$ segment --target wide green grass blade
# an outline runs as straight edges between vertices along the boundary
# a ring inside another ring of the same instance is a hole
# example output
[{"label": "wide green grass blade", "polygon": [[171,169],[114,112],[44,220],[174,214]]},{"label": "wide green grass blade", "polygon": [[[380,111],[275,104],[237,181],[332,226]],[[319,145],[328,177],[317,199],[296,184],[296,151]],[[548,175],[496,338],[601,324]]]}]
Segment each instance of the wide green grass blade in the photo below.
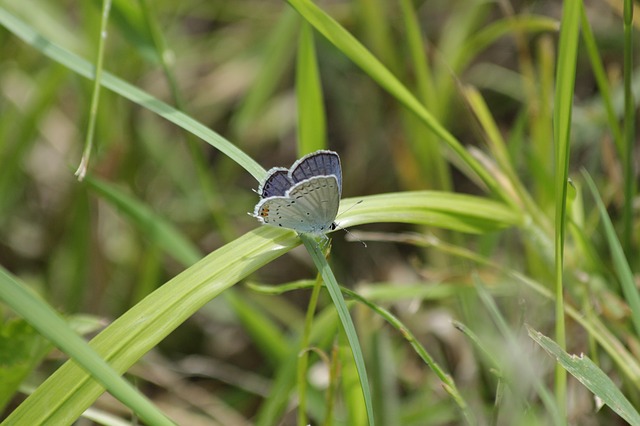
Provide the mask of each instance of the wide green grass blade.
[{"label": "wide green grass blade", "polygon": [[300,238],[311,256],[324,282],[333,302],[350,345],[359,377],[368,417],[368,424],[372,426],[375,424],[373,413],[373,407],[370,387],[362,352],[354,325],[336,279],[316,241],[308,235],[301,234]]},{"label": "wide green grass blade", "polygon": [[416,191],[385,194],[342,200],[337,222],[340,226],[345,227],[368,223],[383,222],[390,222],[409,223],[432,226],[469,233],[485,233],[512,226],[518,226],[522,224],[522,218],[510,208],[501,203],[484,198],[461,194],[436,191]]},{"label": "wide green grass blade", "polygon": [[[102,383],[92,382],[101,389],[97,396],[104,391],[103,385],[114,396],[127,405],[144,420],[151,424],[168,425],[174,424],[129,383],[120,376],[122,372],[111,366],[104,359],[67,325],[65,321],[48,305],[8,273],[4,268],[0,266],[0,299],[14,311],[25,319],[44,336],[73,359],[66,364],[71,364],[87,378],[92,377]],[[54,421],[48,406],[55,406],[50,396],[55,394],[55,401],[62,400],[69,394],[54,381],[49,392],[39,396],[31,396],[27,399],[37,402],[39,406],[35,407],[26,402],[20,405],[2,424],[9,425],[67,424],[78,418],[86,408],[75,407],[71,410],[59,413],[58,421]],[[91,375],[86,373],[91,370]]]},{"label": "wide green grass blade", "polygon": [[587,357],[582,354],[579,356],[569,354],[563,350],[552,340],[546,336],[528,326],[528,332],[529,336],[554,358],[558,361],[558,363],[614,411],[633,426],[640,426],[640,414],[627,399],[615,383],[595,364]]},{"label": "wide green grass blade", "polygon": [[[123,373],[146,353],[205,304],[249,274],[298,245],[299,241],[293,232],[263,226],[218,249],[162,286],[120,317],[91,341],[91,347],[119,373]],[[67,424],[77,418],[105,389],[74,362],[67,362],[52,375],[7,418],[7,424]],[[57,395],[54,401],[50,395]]]},{"label": "wide green grass blade", "polygon": [[[134,86],[107,72],[104,71],[101,82],[102,86],[159,115],[202,139],[222,152],[236,162],[254,176],[258,182],[262,180],[266,172],[258,163],[226,139],[189,116]],[[75,54],[53,43],[35,31],[28,25],[0,6],[0,24],[16,36],[48,57],[61,64],[78,74],[89,79],[94,79],[95,75],[93,65]]]}]

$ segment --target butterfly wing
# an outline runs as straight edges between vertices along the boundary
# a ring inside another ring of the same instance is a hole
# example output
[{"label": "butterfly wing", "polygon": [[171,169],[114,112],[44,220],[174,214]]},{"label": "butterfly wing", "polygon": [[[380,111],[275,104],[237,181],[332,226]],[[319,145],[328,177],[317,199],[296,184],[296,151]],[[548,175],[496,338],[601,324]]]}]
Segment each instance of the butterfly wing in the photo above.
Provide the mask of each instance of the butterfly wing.
[{"label": "butterfly wing", "polygon": [[266,198],[274,196],[284,196],[287,190],[289,190],[294,183],[288,175],[289,169],[277,167],[269,170],[266,179],[258,188],[258,193],[262,198]]},{"label": "butterfly wing", "polygon": [[342,176],[340,158],[336,152],[325,150],[320,150],[305,156],[298,160],[291,166],[290,176],[293,182],[297,183],[316,176],[324,176],[335,175],[338,183],[339,194],[341,194],[342,182]]},{"label": "butterfly wing", "polygon": [[337,176],[316,176],[297,183],[283,196],[275,196],[261,200],[256,206],[254,215],[265,224],[292,229],[300,233],[321,234],[334,228],[333,224],[339,207],[340,197]]}]

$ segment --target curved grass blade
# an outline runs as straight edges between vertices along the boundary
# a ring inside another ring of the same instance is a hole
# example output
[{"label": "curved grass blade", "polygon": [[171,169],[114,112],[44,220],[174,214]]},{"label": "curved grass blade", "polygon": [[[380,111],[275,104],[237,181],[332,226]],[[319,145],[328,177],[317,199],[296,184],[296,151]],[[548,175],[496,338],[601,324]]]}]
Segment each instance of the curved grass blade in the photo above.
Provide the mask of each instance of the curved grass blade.
[{"label": "curved grass blade", "polygon": [[[207,142],[243,167],[260,182],[267,172],[258,163],[225,138],[205,126],[191,117],[154,97],[142,90],[103,70],[101,82],[102,86],[157,114]],[[38,33],[27,24],[20,20],[0,6],[0,24],[6,28],[12,33],[50,58],[82,76],[91,79],[95,79],[95,72],[92,64],[79,56],[53,43]]]},{"label": "curved grass blade", "polygon": [[[111,363],[117,372],[124,372],[144,354],[206,303],[249,274],[298,245],[299,241],[294,232],[264,225],[218,249],[152,293],[109,326],[91,342],[95,350]],[[518,223],[518,216],[502,204],[481,198],[438,192],[424,192],[390,194],[365,198],[363,202],[344,215],[344,221],[349,224],[399,220],[408,223],[429,223],[435,226],[455,226],[475,232],[485,232]],[[12,418],[30,419],[28,424],[38,424],[34,417],[60,422],[68,416],[78,416],[103,392],[103,388],[75,364],[68,362],[51,376],[12,414]],[[343,209],[360,200],[343,200]],[[46,395],[59,395],[53,405]],[[402,215],[407,209],[411,213]]]},{"label": "curved grass blade", "polygon": [[[43,335],[73,359],[66,364],[72,364],[88,378],[92,377],[85,371],[91,371],[92,376],[102,384],[95,383],[103,391],[102,385],[114,396],[127,405],[143,419],[150,424],[165,425],[174,424],[127,381],[111,366],[68,326],[66,322],[48,305],[11,276],[4,268],[0,266],[0,299],[26,320]],[[53,421],[49,415],[50,411],[44,409],[42,405],[55,405],[47,395],[33,398],[34,393],[28,399],[34,398],[40,402],[41,409],[21,409],[25,404],[16,409],[3,423],[3,425],[36,424],[67,424],[79,417],[86,407],[62,413],[65,420],[61,422]],[[64,398],[64,394],[57,392],[55,387],[50,395],[56,395],[55,399]]]},{"label": "curved grass blade", "polygon": [[522,224],[522,219],[516,212],[502,203],[479,197],[439,191],[415,191],[384,194],[342,200],[337,222],[342,227],[346,227],[361,224],[379,222],[388,222],[409,223],[427,225],[470,233],[485,233],[512,226],[518,226]]},{"label": "curved grass blade", "polygon": [[386,90],[408,109],[414,113],[435,135],[444,141],[490,190],[492,194],[496,195],[506,202],[510,203],[510,198],[496,180],[462,145],[420,102],[385,66],[350,33],[322,10],[308,0],[288,0],[289,4],[297,10],[300,15],[365,72],[382,87]]},{"label": "curved grass blade", "polygon": [[[124,372],[165,337],[205,304],[249,274],[298,245],[299,241],[293,232],[264,226],[256,229],[215,251],[159,288],[116,320],[91,341],[90,346],[119,373]],[[66,424],[72,422],[104,392],[104,388],[76,363],[68,361],[53,374],[6,419],[7,424]],[[152,424],[164,424],[160,420]]]}]

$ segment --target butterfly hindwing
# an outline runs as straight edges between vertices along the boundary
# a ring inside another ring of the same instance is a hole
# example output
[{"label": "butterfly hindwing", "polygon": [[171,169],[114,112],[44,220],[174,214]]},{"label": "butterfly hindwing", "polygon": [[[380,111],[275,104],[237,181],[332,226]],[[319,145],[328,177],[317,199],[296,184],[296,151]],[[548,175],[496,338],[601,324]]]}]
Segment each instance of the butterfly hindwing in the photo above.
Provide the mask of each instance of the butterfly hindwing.
[{"label": "butterfly hindwing", "polygon": [[256,207],[254,214],[265,224],[292,229],[302,233],[320,234],[332,229],[334,220],[337,214],[340,198],[337,178],[334,174],[330,176],[315,176],[297,183],[291,187],[284,196],[275,196],[261,200]]}]

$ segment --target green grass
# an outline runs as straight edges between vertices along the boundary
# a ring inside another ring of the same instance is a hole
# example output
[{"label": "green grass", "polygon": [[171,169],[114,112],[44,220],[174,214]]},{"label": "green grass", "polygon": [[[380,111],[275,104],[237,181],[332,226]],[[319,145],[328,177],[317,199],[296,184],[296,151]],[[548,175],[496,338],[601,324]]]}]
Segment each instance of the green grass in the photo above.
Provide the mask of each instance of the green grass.
[{"label": "green grass", "polygon": [[[82,416],[99,424],[138,421],[153,424],[437,425],[442,424],[640,424],[640,297],[638,291],[638,236],[634,158],[636,96],[632,1],[617,11],[600,2],[585,8],[580,0],[512,7],[508,2],[313,2],[309,0],[174,3],[162,1],[85,3],[8,0],[0,6],[0,198],[0,400],[3,424],[70,424]],[[319,242],[291,231],[262,226],[249,215],[259,197],[253,192],[270,167],[290,165],[297,157],[322,148],[339,152],[344,172],[343,197],[337,219],[340,228]],[[125,405],[123,409],[104,404],[105,390]]]}]

